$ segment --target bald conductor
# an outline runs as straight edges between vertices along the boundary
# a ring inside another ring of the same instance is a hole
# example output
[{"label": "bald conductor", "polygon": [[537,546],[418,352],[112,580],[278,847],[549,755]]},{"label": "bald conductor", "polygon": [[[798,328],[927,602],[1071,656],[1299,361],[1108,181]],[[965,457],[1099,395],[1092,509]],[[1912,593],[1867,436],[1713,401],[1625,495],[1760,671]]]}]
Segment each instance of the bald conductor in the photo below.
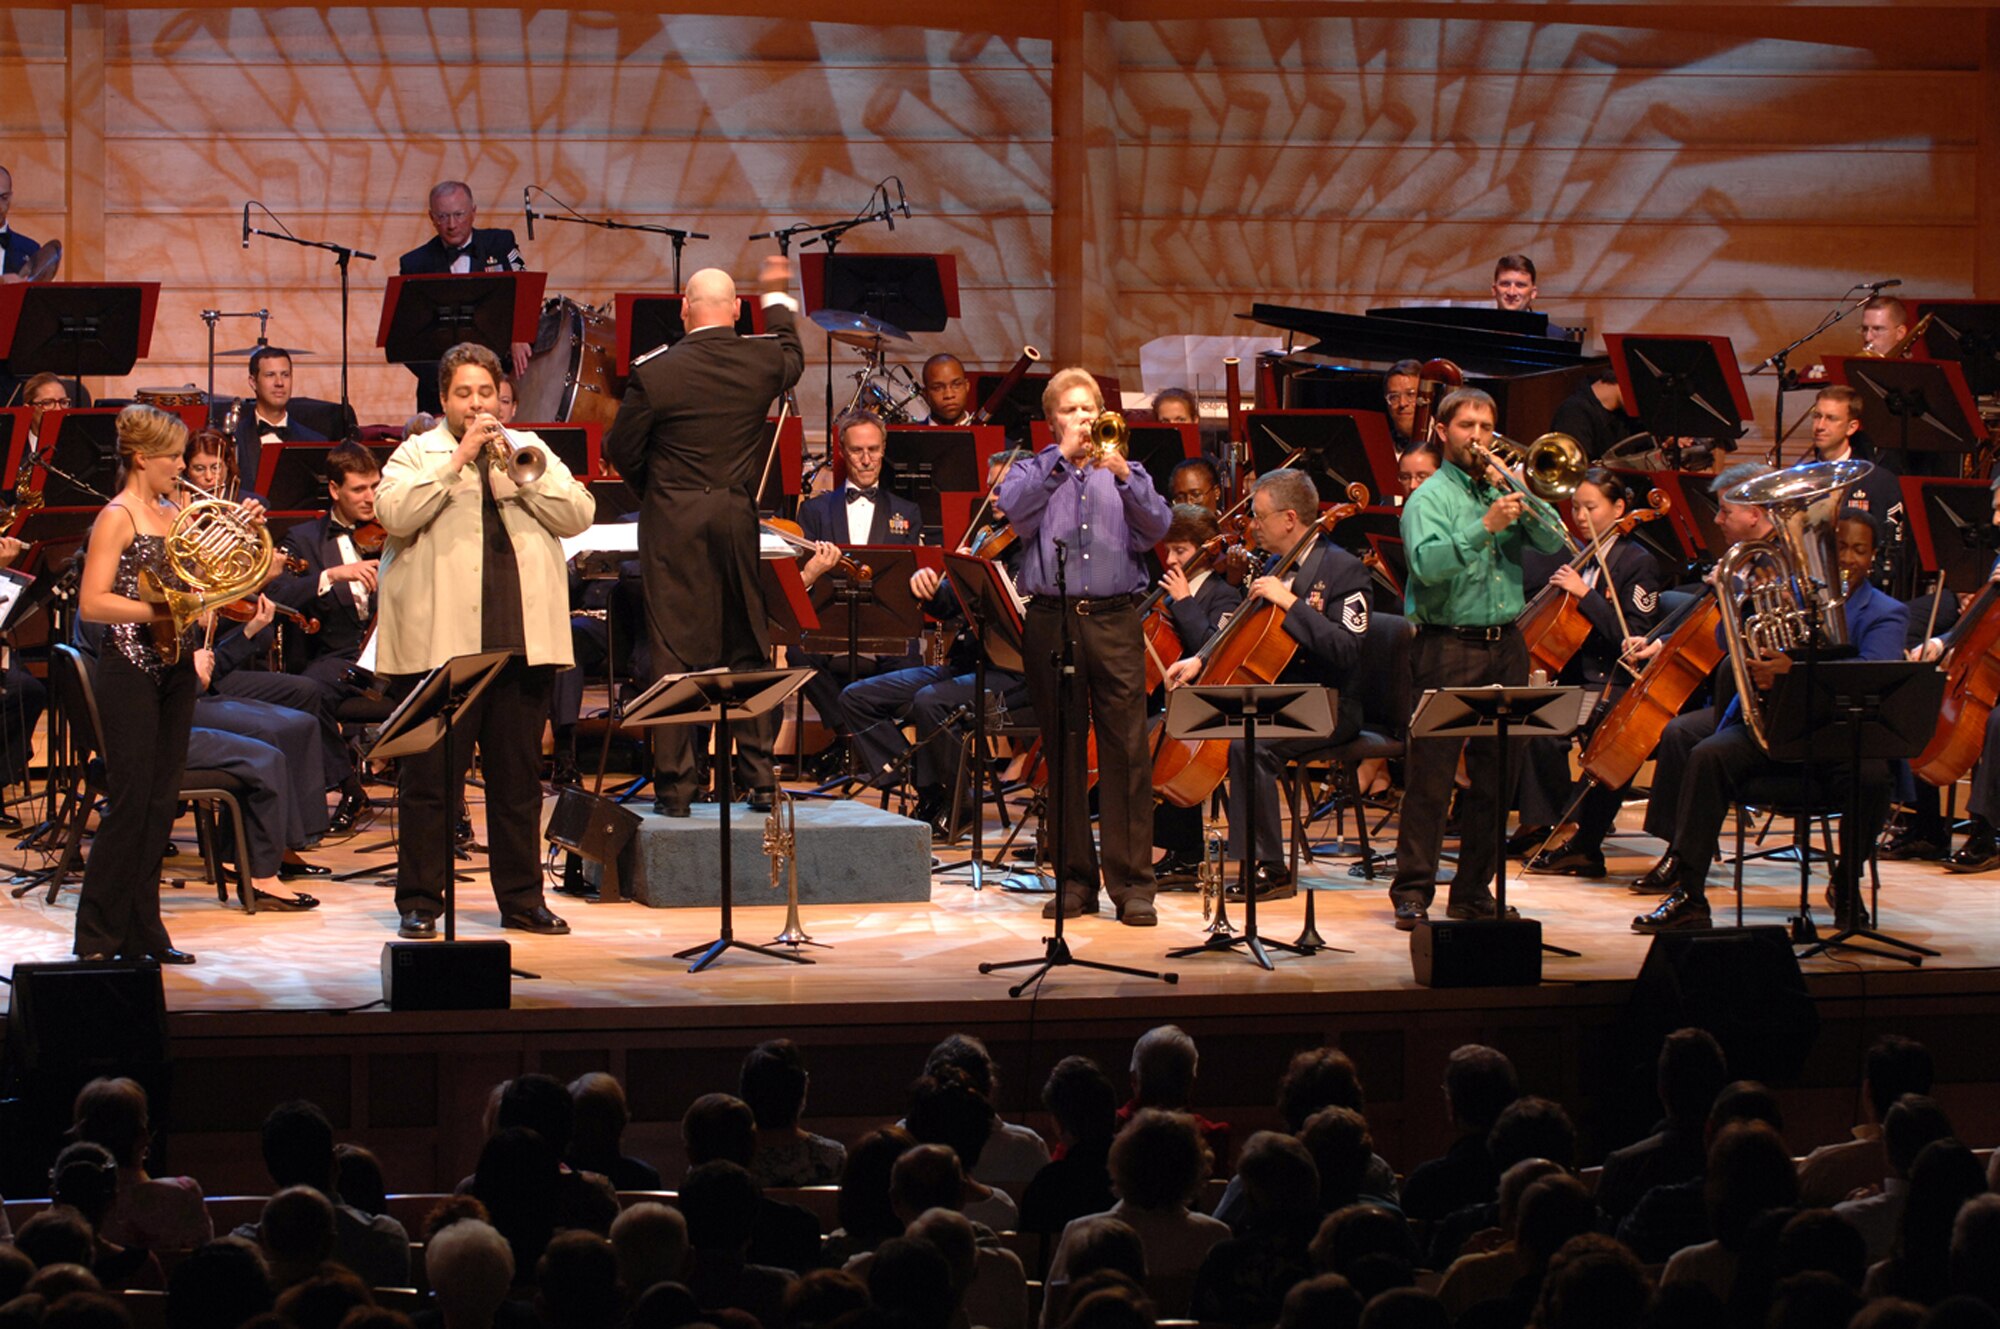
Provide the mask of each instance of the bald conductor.
[{"label": "bald conductor", "polygon": [[[794,324],[788,259],[772,256],[764,261],[759,281],[769,337],[737,335],[738,298],[734,280],[720,269],[698,270],[687,282],[681,310],[686,333],[671,349],[635,369],[603,448],[622,477],[642,496],[639,526],[640,556],[653,666],[661,674],[719,667],[762,668],[771,656],[759,574],[755,493],[766,462],[766,410],[801,377],[804,352]],[[671,725],[655,731],[655,812],[685,817],[697,790],[695,754],[689,727]],[[775,784],[770,759],[771,729],[757,723],[737,727],[737,788],[748,791],[754,807]]]}]

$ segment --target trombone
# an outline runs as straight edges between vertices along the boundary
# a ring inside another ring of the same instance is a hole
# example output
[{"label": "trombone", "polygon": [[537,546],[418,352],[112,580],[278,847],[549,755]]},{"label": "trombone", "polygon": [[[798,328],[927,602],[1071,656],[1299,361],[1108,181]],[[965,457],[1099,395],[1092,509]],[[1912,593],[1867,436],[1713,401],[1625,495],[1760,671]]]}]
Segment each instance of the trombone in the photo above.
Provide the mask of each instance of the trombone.
[{"label": "trombone", "polygon": [[1572,496],[1588,470],[1588,460],[1575,438],[1559,432],[1547,432],[1525,446],[1496,433],[1488,446],[1472,443],[1473,450],[1500,473],[1506,488],[1524,499],[1524,513],[1559,534],[1573,558],[1583,552],[1551,503]]}]

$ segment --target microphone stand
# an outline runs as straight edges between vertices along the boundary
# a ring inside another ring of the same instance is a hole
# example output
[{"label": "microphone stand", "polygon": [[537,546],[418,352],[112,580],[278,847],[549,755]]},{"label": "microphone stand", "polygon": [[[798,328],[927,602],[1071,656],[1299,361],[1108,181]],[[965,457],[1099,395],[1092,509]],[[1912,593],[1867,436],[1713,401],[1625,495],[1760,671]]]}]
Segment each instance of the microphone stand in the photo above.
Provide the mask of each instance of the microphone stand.
[{"label": "microphone stand", "polygon": [[682,288],[682,266],[684,246],[688,240],[713,238],[708,234],[650,223],[630,223],[611,218],[591,218],[578,213],[565,202],[537,184],[528,188],[544,195],[566,211],[562,213],[538,213],[527,207],[524,197],[524,214],[532,234],[532,224],[534,220],[568,222],[615,231],[631,231],[664,236],[671,242],[673,286],[678,293]]},{"label": "microphone stand", "polygon": [[[858,227],[876,222],[886,222],[894,229],[893,215],[896,209],[886,204],[881,209],[852,218],[830,223],[802,223],[750,236],[750,240],[775,239],[779,242],[781,255],[788,256],[794,239],[803,234],[809,237],[797,242],[801,249],[816,243],[823,243],[830,259],[847,232]],[[833,339],[830,333],[826,335],[825,435],[831,441],[833,418]]]},{"label": "microphone stand", "polygon": [[272,231],[254,227],[246,227],[247,234],[286,242],[302,247],[325,250],[333,254],[340,274],[341,296],[341,394],[342,428],[349,440],[355,437],[356,418],[352,409],[349,385],[350,360],[347,334],[351,294],[350,265],[354,258],[375,262],[377,255],[338,244],[296,237],[283,227],[283,223],[261,203],[254,203],[256,207],[277,222],[280,230]]},{"label": "microphone stand", "polygon": [[[1785,437],[1784,420],[1784,396],[1787,389],[1788,357],[1794,351],[1839,323],[1879,294],[1880,287],[1857,285],[1844,294],[1832,310],[1811,330],[1791,342],[1753,368],[1748,376],[1756,376],[1769,368],[1777,371],[1772,445],[1766,463],[1775,468],[1780,466],[1781,451]],[[1866,292],[1851,304],[1846,301],[1857,289]]]}]

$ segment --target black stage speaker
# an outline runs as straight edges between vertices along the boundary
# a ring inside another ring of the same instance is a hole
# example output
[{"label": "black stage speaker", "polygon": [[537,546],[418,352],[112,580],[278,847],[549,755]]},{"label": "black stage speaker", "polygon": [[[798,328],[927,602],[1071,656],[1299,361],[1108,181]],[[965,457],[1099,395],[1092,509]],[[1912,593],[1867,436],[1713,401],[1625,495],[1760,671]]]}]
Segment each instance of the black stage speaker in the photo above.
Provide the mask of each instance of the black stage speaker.
[{"label": "black stage speaker", "polygon": [[1411,933],[1411,956],[1416,983],[1427,987],[1440,988],[1536,986],[1541,978],[1541,929],[1538,919],[1519,919],[1506,921],[1423,921]]},{"label": "black stage speaker", "polygon": [[[126,1076],[137,1080],[147,1091],[152,1122],[163,1126],[170,1118],[170,1076],[161,967],[153,961],[73,962],[15,964],[0,1073],[0,1088],[5,1095],[6,1164],[0,1167],[0,1182],[9,1194],[45,1194],[48,1168],[70,1122],[76,1093],[93,1078]],[[155,1146],[155,1156],[164,1158],[163,1147]]]},{"label": "black stage speaker", "polygon": [[1635,983],[1628,1015],[1649,1058],[1667,1033],[1687,1025],[1707,1029],[1723,1047],[1731,1077],[1781,1083],[1797,1079],[1816,1038],[1820,1021],[1783,925],[1657,933]]},{"label": "black stage speaker", "polygon": [[[620,883],[632,873],[632,845],[641,821],[640,816],[611,799],[571,786],[561,788],[545,832],[546,840],[567,852],[562,890],[571,894],[595,894],[607,902],[620,900]],[[598,872],[587,872],[585,862],[598,865]]]},{"label": "black stage speaker", "polygon": [[393,941],[384,944],[381,959],[383,999],[391,1011],[472,1010],[509,1009],[511,996],[511,945],[505,941]]}]

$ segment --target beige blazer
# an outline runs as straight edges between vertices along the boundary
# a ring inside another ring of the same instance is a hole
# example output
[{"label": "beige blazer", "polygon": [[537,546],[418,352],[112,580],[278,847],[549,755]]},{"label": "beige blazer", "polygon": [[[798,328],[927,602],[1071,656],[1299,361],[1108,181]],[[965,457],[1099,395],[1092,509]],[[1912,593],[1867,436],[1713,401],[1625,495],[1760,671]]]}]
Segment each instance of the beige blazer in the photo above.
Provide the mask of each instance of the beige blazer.
[{"label": "beige blazer", "polygon": [[[380,618],[376,633],[376,672],[390,675],[421,673],[481,647],[482,527],[481,487],[473,465],[453,470],[449,461],[459,442],[442,422],[432,430],[406,439],[388,460],[376,498],[376,516],[388,534],[379,576]],[[497,507],[514,547],[519,570],[527,661],[532,665],[572,666],[567,571],[559,539],[580,533],[593,524],[596,503],[585,485],[573,476],[551,447],[542,445],[547,472],[531,484],[516,487],[503,473],[491,472]],[[533,433],[520,433],[523,442],[538,441]]]}]

